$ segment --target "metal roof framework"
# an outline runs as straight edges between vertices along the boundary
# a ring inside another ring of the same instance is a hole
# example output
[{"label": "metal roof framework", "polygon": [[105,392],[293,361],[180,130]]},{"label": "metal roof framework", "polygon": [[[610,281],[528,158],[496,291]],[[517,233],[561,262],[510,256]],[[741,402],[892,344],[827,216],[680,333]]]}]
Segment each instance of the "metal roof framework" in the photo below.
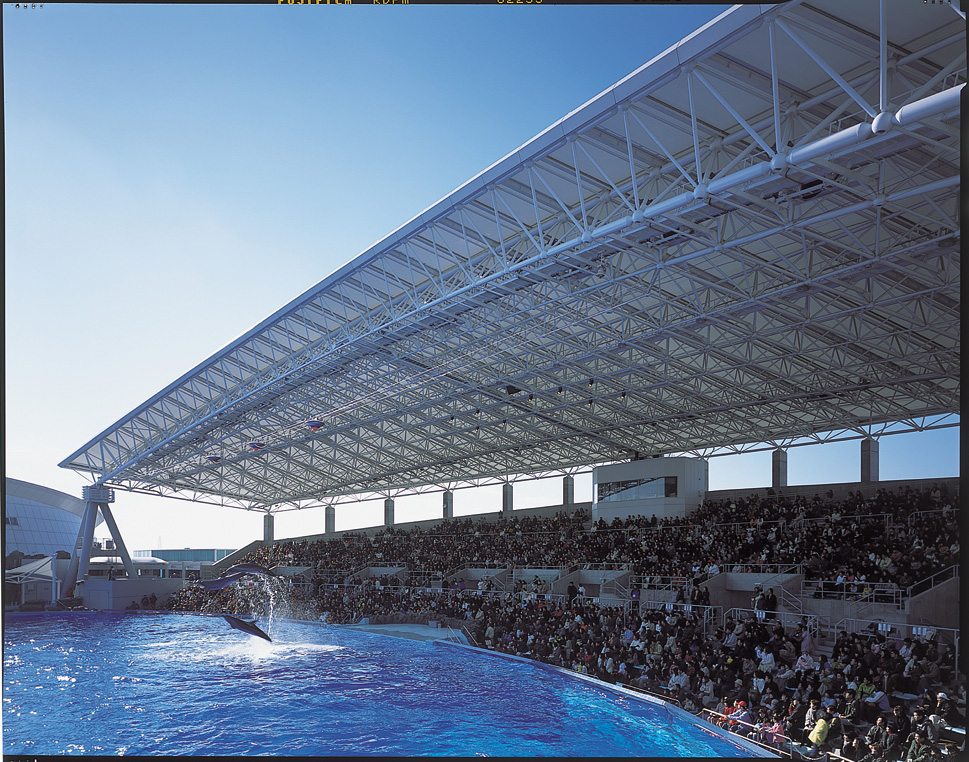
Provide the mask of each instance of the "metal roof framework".
[{"label": "metal roof framework", "polygon": [[765,6],[735,6],[454,191],[208,359],[66,458],[60,466],[89,473],[97,484],[271,512],[333,504],[381,494],[498,482],[514,474],[548,475],[586,469],[592,464],[677,452],[708,456],[754,449],[959,425],[959,113],[966,72],[965,24],[957,7],[892,0],[814,0]]}]

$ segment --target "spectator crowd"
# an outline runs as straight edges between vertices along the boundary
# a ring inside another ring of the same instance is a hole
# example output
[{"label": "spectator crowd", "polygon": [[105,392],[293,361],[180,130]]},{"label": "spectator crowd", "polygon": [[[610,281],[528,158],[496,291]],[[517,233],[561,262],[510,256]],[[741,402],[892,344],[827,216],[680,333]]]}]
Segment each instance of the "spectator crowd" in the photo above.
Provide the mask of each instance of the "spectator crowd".
[{"label": "spectator crowd", "polygon": [[[951,649],[932,638],[891,640],[881,632],[840,633],[829,655],[822,654],[805,624],[785,628],[773,615],[777,599],[755,603],[767,616],[712,625],[687,605],[653,610],[600,605],[570,585],[568,593],[551,594],[543,577],[524,583],[528,571],[556,567],[567,572],[589,565],[630,571],[644,585],[657,576],[681,578],[694,596],[682,602],[704,603],[701,580],[722,571],[756,569],[766,564],[801,564],[806,576],[829,586],[824,589],[858,597],[871,594],[872,585],[894,585],[901,591],[959,562],[958,496],[937,487],[921,491],[881,489],[868,498],[857,492],[840,501],[817,495],[812,499],[775,497],[709,501],[684,520],[632,517],[607,524],[576,511],[548,518],[450,519],[428,528],[387,527],[372,536],[348,533],[337,539],[284,541],[256,549],[243,560],[270,566],[305,567],[303,578],[236,584],[213,593],[193,585],[178,591],[167,604],[172,609],[224,613],[268,613],[275,596],[271,585],[285,586],[286,616],[342,623],[368,618],[371,623],[440,621],[463,629],[471,642],[480,647],[537,660],[667,697],[693,713],[703,710],[723,726],[772,746],[791,738],[814,753],[833,752],[853,761],[900,760],[919,762],[937,755],[950,725],[964,726],[964,690]],[[486,578],[473,586],[458,577],[464,568],[517,571],[518,586],[499,590]],[[358,574],[369,567],[407,568],[406,576]]]}]

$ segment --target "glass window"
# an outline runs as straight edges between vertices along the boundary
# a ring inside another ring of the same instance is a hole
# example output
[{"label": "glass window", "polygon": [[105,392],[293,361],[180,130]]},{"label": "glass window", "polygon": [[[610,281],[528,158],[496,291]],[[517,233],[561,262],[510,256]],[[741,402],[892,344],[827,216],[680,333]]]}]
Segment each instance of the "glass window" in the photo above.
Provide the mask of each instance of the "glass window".
[{"label": "glass window", "polygon": [[677,477],[650,477],[639,479],[600,483],[597,487],[597,502],[612,502],[677,496]]}]

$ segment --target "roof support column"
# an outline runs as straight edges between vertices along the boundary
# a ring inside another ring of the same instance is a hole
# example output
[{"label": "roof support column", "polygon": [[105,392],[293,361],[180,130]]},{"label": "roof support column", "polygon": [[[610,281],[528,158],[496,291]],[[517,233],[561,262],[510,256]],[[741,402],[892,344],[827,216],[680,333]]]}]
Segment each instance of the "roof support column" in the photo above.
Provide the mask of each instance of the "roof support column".
[{"label": "roof support column", "polygon": [[73,549],[68,569],[62,582],[62,587],[65,593],[70,589],[73,594],[73,589],[76,583],[79,564],[80,551],[82,547],[86,524],[86,510],[84,515],[82,515],[78,532]]},{"label": "roof support column", "polygon": [[335,533],[335,506],[331,505],[327,505],[325,508],[325,514],[324,533],[327,535],[331,535]]},{"label": "roof support column", "polygon": [[563,498],[562,503],[566,506],[571,506],[574,502],[574,479],[572,475],[566,475],[563,479]]},{"label": "roof support column", "polygon": [[871,437],[861,440],[861,482],[866,483],[877,482],[879,478],[879,442]]},{"label": "roof support column", "polygon": [[69,578],[68,583],[71,587],[75,587],[77,583],[84,581],[88,573],[94,536],[94,532],[99,508],[97,502],[87,501],[83,521],[83,527],[82,544],[79,557],[77,557],[77,563],[76,568],[72,558],[72,567],[76,569],[73,578]]},{"label": "roof support column", "polygon": [[263,542],[270,546],[274,541],[274,516],[270,513],[267,512],[264,518],[263,525],[264,523],[264,533]]},{"label": "roof support column", "polygon": [[102,515],[115,542],[115,546],[121,557],[125,570],[126,575],[130,579],[136,578],[137,573],[112,513],[106,502],[98,504]]},{"label": "roof support column", "polygon": [[394,498],[386,498],[384,502],[384,526],[394,526]]},{"label": "roof support column", "polygon": [[453,492],[450,490],[446,490],[443,494],[443,519],[449,519],[453,518]]},{"label": "roof support column", "polygon": [[773,451],[772,456],[772,488],[776,490],[779,488],[788,486],[788,474],[787,470],[788,462],[788,454],[786,450],[779,448]]},{"label": "roof support column", "polygon": [[513,483],[507,482],[502,485],[502,518],[510,518],[513,511]]}]

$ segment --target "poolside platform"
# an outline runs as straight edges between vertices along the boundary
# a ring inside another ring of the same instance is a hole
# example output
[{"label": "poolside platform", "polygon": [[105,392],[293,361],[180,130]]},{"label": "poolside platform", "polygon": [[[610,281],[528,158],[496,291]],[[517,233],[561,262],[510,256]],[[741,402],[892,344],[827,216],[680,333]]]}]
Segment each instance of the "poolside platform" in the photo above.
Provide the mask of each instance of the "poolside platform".
[{"label": "poolside platform", "polygon": [[411,624],[399,623],[379,624],[362,623],[351,625],[335,625],[344,629],[364,631],[383,635],[423,641],[445,640],[470,645],[465,635],[457,630],[421,624]]}]

